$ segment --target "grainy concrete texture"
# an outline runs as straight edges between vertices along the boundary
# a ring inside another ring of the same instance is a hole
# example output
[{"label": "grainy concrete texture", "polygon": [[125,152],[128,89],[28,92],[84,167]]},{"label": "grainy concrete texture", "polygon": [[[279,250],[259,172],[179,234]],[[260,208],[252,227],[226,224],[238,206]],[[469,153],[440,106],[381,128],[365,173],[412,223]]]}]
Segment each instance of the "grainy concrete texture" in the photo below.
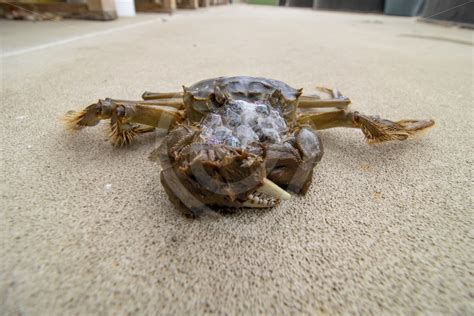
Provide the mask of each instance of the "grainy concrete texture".
[{"label": "grainy concrete texture", "polygon": [[[270,7],[238,5],[194,11],[178,11],[174,16],[149,14],[114,22],[70,21],[40,23],[0,21],[2,37],[1,144],[0,315],[179,314],[409,314],[472,314],[474,310],[473,146],[473,60],[472,31],[419,23],[415,19]],[[306,197],[296,197],[269,211],[249,210],[227,215],[191,220],[174,210],[160,184],[157,165],[146,158],[161,139],[154,135],[143,137],[129,149],[113,149],[107,141],[102,127],[91,128],[73,136],[64,131],[57,118],[63,113],[94,102],[98,97],[138,98],[144,90],[175,90],[204,78],[240,74],[272,77],[313,93],[315,85],[336,86],[354,101],[354,109],[391,118],[434,118],[438,125],[423,136],[409,141],[370,147],[357,130],[337,129],[320,132],[326,153],[315,171],[314,182]]]}]

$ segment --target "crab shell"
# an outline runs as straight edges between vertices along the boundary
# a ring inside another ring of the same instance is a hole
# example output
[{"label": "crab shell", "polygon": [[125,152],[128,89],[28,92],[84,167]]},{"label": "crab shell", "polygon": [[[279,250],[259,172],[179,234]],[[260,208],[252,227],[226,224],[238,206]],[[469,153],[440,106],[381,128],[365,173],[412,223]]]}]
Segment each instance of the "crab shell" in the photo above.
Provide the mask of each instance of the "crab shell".
[{"label": "crab shell", "polygon": [[[189,211],[195,216],[207,208],[248,207],[268,208],[277,205],[281,199],[290,197],[284,190],[305,194],[311,182],[314,167],[324,153],[318,136],[311,128],[296,126],[296,114],[298,99],[302,92],[302,89],[295,89],[280,81],[263,78],[241,77],[222,77],[201,81],[188,88],[184,87],[183,101],[185,105],[186,123],[170,131],[158,150],[162,168],[161,181],[170,199],[178,208]],[[266,103],[279,110],[289,129],[282,143],[258,143],[244,149],[231,147],[223,144],[211,145],[203,142],[201,136],[201,123],[207,114],[215,112],[231,100],[240,100],[252,103]]]},{"label": "crab shell", "polygon": [[283,82],[271,79],[245,76],[237,76],[235,77],[222,77],[204,80],[200,81],[189,87],[183,87],[184,91],[183,101],[185,105],[187,118],[189,123],[199,123],[204,116],[208,113],[216,110],[216,106],[224,104],[226,100],[230,99],[235,100],[240,100],[253,103],[269,101],[272,106],[279,107],[283,117],[286,121],[288,126],[292,127],[295,125],[298,99],[302,93],[302,89],[295,89]]}]

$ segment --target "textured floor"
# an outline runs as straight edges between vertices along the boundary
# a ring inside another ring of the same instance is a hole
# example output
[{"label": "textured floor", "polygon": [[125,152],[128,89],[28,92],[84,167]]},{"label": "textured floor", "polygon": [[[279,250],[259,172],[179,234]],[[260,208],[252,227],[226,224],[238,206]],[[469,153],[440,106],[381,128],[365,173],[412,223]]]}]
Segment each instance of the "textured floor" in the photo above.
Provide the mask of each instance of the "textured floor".
[{"label": "textured floor", "polygon": [[[473,121],[473,60],[472,31],[418,23],[414,19],[241,5],[180,12],[175,15],[146,15],[108,23],[73,21],[39,23],[0,21],[2,40],[1,77],[1,144],[0,279],[0,315],[55,315],[187,313],[270,314],[472,314],[474,310]],[[157,166],[146,158],[160,140],[152,134],[128,149],[114,149],[107,143],[101,126],[70,136],[57,120],[62,113],[94,102],[98,97],[138,98],[144,90],[174,90],[207,77],[241,74],[273,77],[312,92],[315,85],[336,86],[353,100],[357,110],[390,118],[435,118],[438,124],[424,136],[410,141],[371,147],[365,144],[359,131],[342,129],[320,132],[327,152],[315,171],[314,184],[306,197],[295,197],[270,211],[246,211],[231,215],[191,220],[176,212],[168,200],[159,181]]]}]

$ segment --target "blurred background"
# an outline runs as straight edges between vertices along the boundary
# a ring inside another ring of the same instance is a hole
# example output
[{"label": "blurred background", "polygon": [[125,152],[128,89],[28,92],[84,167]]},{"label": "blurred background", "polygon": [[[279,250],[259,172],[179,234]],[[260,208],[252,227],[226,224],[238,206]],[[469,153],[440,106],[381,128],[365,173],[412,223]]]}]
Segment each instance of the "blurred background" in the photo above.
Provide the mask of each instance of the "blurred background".
[{"label": "blurred background", "polygon": [[474,23],[474,11],[472,1],[464,0],[69,0],[65,1],[51,0],[11,0],[0,2],[1,16],[11,19],[25,19],[32,20],[70,18],[94,19],[99,20],[112,20],[120,17],[133,16],[138,12],[165,12],[169,13],[181,9],[196,9],[219,5],[226,5],[234,3],[246,3],[250,4],[293,7],[310,8],[317,10],[325,10],[380,13],[389,15],[410,16],[420,16],[426,19],[448,21],[469,25]]}]

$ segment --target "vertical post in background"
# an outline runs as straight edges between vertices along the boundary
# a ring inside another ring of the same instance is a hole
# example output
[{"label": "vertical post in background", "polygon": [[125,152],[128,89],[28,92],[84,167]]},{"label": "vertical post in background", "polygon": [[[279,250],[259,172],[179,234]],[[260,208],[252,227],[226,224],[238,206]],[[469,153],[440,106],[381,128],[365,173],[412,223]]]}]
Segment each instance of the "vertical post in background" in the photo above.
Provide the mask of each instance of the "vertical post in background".
[{"label": "vertical post in background", "polygon": [[170,12],[175,11],[177,7],[176,2],[176,0],[162,0],[163,9]]},{"label": "vertical post in background", "polygon": [[117,18],[117,14],[114,0],[87,0],[87,5],[88,9],[92,14],[102,18],[102,19],[107,20],[115,19]]}]

